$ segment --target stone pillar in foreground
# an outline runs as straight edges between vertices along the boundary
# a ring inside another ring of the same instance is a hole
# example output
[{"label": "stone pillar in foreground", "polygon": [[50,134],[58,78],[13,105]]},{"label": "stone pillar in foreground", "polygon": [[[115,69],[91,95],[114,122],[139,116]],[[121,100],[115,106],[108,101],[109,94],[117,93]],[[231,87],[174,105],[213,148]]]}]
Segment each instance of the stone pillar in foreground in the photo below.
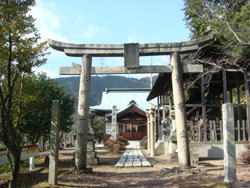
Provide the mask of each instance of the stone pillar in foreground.
[{"label": "stone pillar in foreground", "polygon": [[53,100],[52,103],[52,112],[51,121],[50,140],[50,145],[49,164],[49,172],[48,183],[54,185],[58,184],[57,183],[58,169],[58,157],[59,139],[59,123],[60,115],[59,104],[59,100]]},{"label": "stone pillar in foreground", "polygon": [[235,135],[234,116],[234,111],[233,104],[227,103],[222,105],[222,109],[223,127],[223,138],[224,158],[224,182],[228,182],[226,183],[233,182],[235,179],[236,181],[236,162],[235,143]]},{"label": "stone pillar in foreground", "polygon": [[118,130],[117,125],[117,108],[116,106],[112,106],[112,117],[111,128],[112,126],[111,133],[112,133],[111,137],[114,141],[117,137],[117,132],[118,134],[117,128]]},{"label": "stone pillar in foreground", "polygon": [[185,102],[184,95],[183,82],[182,71],[182,67],[180,59],[180,55],[179,52],[175,52],[171,54],[171,58],[172,74],[172,84],[173,92],[174,106],[175,112],[177,140],[178,152],[178,158],[180,166],[186,167],[190,167],[190,155],[188,138],[186,120],[186,115]]},{"label": "stone pillar in foreground", "polygon": [[88,136],[89,116],[89,111],[90,91],[91,72],[92,57],[89,55],[84,55],[82,58],[82,68],[81,72],[79,89],[78,108],[78,122],[76,130],[76,146],[75,159],[75,163],[77,170],[86,169],[87,159],[87,146]]},{"label": "stone pillar in foreground", "polygon": [[155,154],[155,149],[156,133],[155,129],[156,127],[155,112],[155,108],[153,107],[151,107],[151,109],[149,113],[150,125],[149,123],[150,137],[150,155],[152,158]]}]

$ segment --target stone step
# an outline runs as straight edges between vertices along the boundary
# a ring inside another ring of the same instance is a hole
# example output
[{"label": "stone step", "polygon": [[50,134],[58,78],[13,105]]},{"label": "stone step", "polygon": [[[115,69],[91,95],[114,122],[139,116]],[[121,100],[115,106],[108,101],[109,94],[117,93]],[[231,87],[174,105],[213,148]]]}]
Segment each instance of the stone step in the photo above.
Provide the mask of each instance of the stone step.
[{"label": "stone step", "polygon": [[152,167],[151,163],[150,163],[147,161],[143,161],[141,163],[143,168],[144,167]]},{"label": "stone step", "polygon": [[141,164],[141,160],[134,160],[133,163],[133,167],[141,167],[142,163]]},{"label": "stone step", "polygon": [[117,168],[123,168],[124,167],[124,163],[118,163],[114,166]]},{"label": "stone step", "polygon": [[127,161],[124,163],[124,167],[133,167],[133,162],[131,161],[132,162]]},{"label": "stone step", "polygon": [[141,151],[142,150],[136,149],[133,150],[129,149],[131,150],[126,150],[123,154],[120,159],[115,166],[116,167],[120,168],[127,167],[150,167],[152,166],[151,163],[148,162],[144,155]]}]

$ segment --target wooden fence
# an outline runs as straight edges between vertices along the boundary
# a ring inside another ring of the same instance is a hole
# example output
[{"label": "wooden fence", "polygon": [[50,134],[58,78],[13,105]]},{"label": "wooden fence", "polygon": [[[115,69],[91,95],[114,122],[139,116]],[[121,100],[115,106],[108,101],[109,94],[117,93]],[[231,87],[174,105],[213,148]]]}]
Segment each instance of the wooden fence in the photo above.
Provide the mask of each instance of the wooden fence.
[{"label": "wooden fence", "polygon": [[[193,142],[222,142],[223,140],[223,130],[222,121],[217,121],[211,120],[204,124],[195,124],[191,122],[188,122],[189,126],[189,137],[192,143]],[[248,135],[250,132],[248,129],[248,128],[246,120],[241,120],[243,121],[237,120],[235,123],[235,137],[236,141],[240,142],[241,141],[249,141],[248,139]]]}]

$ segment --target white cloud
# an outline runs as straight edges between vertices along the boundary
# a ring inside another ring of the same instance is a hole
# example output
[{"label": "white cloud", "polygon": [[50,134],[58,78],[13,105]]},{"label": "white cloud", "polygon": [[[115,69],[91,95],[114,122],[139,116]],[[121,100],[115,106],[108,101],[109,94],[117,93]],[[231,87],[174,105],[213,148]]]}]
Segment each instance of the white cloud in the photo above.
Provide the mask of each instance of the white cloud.
[{"label": "white cloud", "polygon": [[48,70],[38,67],[34,67],[33,70],[35,73],[36,74],[40,73],[41,74],[45,74],[48,76],[46,77],[55,78],[59,77],[59,74],[55,72]]},{"label": "white cloud", "polygon": [[107,30],[103,27],[101,27],[91,24],[90,24],[85,27],[83,29],[84,32],[83,33],[84,38],[88,39],[91,38],[92,38],[101,32]]},{"label": "white cloud", "polygon": [[42,3],[42,1],[37,1],[37,2],[36,6],[33,7],[31,11],[31,15],[36,19],[36,22],[35,23],[41,35],[42,41],[44,41],[48,39],[48,38],[65,42],[68,42],[67,38],[62,35],[58,32],[61,24],[60,23],[60,17],[53,13],[52,9],[54,5],[53,4],[49,4],[47,5]]}]

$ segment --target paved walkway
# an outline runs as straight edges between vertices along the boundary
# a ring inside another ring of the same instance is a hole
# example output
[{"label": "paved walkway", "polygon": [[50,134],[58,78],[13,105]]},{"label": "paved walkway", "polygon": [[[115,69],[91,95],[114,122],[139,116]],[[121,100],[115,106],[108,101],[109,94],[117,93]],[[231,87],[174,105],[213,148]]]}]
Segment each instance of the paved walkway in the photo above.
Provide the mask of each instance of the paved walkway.
[{"label": "paved walkway", "polygon": [[115,166],[116,167],[120,168],[127,167],[150,167],[152,166],[147,160],[143,154],[140,149],[140,146],[139,141],[129,141],[129,145],[128,145],[126,150],[123,154],[120,159]]}]

